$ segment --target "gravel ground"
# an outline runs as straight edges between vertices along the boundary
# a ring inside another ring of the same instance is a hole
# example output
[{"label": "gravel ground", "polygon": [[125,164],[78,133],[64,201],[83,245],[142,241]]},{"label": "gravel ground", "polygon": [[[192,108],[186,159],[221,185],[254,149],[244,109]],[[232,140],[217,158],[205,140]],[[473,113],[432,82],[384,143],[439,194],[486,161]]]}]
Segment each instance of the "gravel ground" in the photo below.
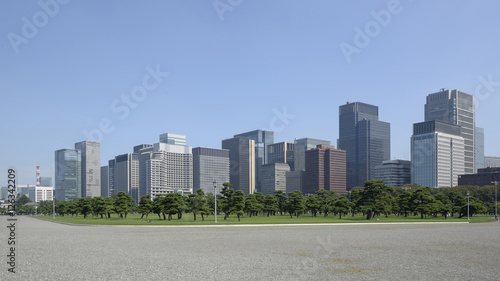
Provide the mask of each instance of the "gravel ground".
[{"label": "gravel ground", "polygon": [[28,217],[18,217],[16,232],[16,274],[9,273],[6,254],[9,254],[7,223],[6,217],[0,217],[0,248],[5,257],[0,270],[0,280],[235,280],[500,280],[500,223],[450,224],[373,224],[313,226],[259,226],[195,227],[74,226],[43,221]]}]

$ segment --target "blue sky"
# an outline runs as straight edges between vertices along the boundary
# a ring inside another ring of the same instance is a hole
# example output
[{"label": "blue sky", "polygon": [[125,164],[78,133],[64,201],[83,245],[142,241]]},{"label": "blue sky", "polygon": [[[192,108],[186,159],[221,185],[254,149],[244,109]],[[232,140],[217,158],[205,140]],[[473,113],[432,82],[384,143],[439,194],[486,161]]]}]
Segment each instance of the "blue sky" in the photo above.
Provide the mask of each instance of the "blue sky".
[{"label": "blue sky", "polygon": [[[485,155],[500,156],[498,120],[495,116],[500,104],[500,35],[498,31],[500,2],[496,1],[303,1],[230,0],[211,1],[69,1],[43,0],[38,1],[0,1],[0,93],[2,98],[0,164],[0,185],[6,185],[7,167],[17,168],[19,184],[35,184],[35,165],[41,165],[41,175],[53,177],[54,150],[74,147],[74,143],[87,139],[85,132],[101,132],[102,165],[116,155],[131,152],[134,145],[158,142],[159,135],[166,132],[186,134],[188,145],[220,148],[222,139],[254,129],[274,129],[276,142],[308,137],[327,139],[335,144],[338,137],[338,107],[348,101],[361,101],[379,106],[379,119],[391,123],[391,158],[409,159],[412,124],[423,121],[425,96],[442,88],[462,90],[476,96],[476,126],[485,128]],[[353,53],[346,56],[340,46],[348,46]]]}]

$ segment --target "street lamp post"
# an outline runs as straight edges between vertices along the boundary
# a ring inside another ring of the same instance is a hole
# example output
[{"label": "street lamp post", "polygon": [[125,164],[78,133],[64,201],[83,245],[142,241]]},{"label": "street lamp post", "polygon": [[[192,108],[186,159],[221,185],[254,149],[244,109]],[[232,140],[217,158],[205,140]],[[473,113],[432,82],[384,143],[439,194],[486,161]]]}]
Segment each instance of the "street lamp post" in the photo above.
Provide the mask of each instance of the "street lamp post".
[{"label": "street lamp post", "polygon": [[214,179],[213,185],[214,183],[214,194],[215,204],[214,211],[215,223],[217,223],[217,206],[216,191],[216,187],[217,183]]},{"label": "street lamp post", "polygon": [[497,208],[498,210],[497,195],[497,187],[498,181],[492,181],[493,184],[495,184],[495,220],[498,220],[498,212]]},{"label": "street lamp post", "polygon": [[55,221],[55,190],[53,190],[53,218]]},{"label": "street lamp post", "polygon": [[467,192],[467,220],[469,220],[469,192]]}]

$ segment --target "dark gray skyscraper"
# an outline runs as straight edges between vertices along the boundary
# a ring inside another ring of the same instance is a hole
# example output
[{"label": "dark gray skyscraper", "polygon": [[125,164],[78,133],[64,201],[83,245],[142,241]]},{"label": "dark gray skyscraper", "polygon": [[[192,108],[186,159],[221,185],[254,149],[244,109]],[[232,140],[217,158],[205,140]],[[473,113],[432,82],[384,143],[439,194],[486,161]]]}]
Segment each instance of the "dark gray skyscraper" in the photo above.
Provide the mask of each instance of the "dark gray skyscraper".
[{"label": "dark gray skyscraper", "polygon": [[[230,169],[229,150],[225,149],[219,149],[198,147],[192,149],[193,157],[193,193],[195,193],[201,188],[205,193],[212,192],[219,194],[222,188],[221,187],[223,183],[230,182]],[[213,184],[214,180],[219,188],[215,190]]]},{"label": "dark gray skyscraper", "polygon": [[462,127],[461,132],[465,142],[465,174],[472,174],[476,172],[475,169],[475,116],[473,96],[464,92],[457,90],[448,90],[442,89],[440,92],[429,94],[426,99],[425,110],[425,121],[430,121],[437,120],[461,126]]},{"label": "dark gray skyscraper", "polygon": [[81,184],[81,153],[79,150],[71,149],[63,149],[55,151],[55,194],[57,200],[71,200],[82,197]]},{"label": "dark gray skyscraper", "polygon": [[390,160],[390,123],[378,121],[378,107],[360,102],[349,103],[339,107],[339,130],[338,149],[346,150],[346,165],[347,189],[349,190],[354,187],[359,186],[364,186],[365,181],[375,178],[375,167],[382,164],[383,161]]},{"label": "dark gray skyscraper", "polygon": [[261,178],[260,167],[263,165],[268,164],[268,159],[267,161],[268,153],[268,145],[273,144],[274,142],[274,132],[270,131],[262,130],[256,130],[240,134],[234,135],[234,137],[246,137],[252,140],[254,140],[255,144],[255,167],[256,183],[256,187],[260,192],[261,186],[260,188]]},{"label": "dark gray skyscraper", "polygon": [[256,179],[255,170],[255,141],[246,137],[233,137],[235,138],[227,139],[222,141],[222,148],[229,150],[230,166],[230,182],[235,190],[242,190],[246,196],[255,192],[255,177]]}]

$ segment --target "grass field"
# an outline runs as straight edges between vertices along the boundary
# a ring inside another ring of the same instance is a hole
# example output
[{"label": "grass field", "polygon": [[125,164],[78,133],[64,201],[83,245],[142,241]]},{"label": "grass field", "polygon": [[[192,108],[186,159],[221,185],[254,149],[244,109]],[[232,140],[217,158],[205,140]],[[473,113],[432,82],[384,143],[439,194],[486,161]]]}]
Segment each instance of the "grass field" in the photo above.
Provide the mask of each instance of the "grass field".
[{"label": "grass field", "polygon": [[[407,216],[409,217],[391,215],[387,217],[384,216],[376,217],[371,220],[366,220],[364,216],[360,215],[350,216],[352,215],[344,216],[340,219],[336,216],[330,215],[326,217],[319,215],[313,218],[309,215],[302,215],[298,218],[294,217],[292,218],[288,215],[277,215],[268,217],[265,215],[248,217],[243,215],[239,223],[236,215],[232,215],[224,221],[224,216],[219,214],[217,218],[218,224],[293,224],[316,223],[370,223],[393,222],[467,222],[467,218],[449,217],[446,219],[442,216],[420,219],[420,216]],[[120,220],[115,213],[109,218],[103,218],[90,216],[85,220],[82,215],[71,217],[71,215],[60,216],[56,216],[55,221],[59,222],[75,224],[112,225],[214,225],[214,215],[205,217],[205,221],[201,221],[201,216],[197,214],[197,220],[194,222],[192,214],[183,214],[182,219],[178,220],[176,214],[171,221],[161,219],[161,221],[156,214],[150,214],[148,218],[151,221],[148,223],[146,218],[141,219],[141,214],[128,214],[127,219]],[[492,217],[470,217],[470,222],[481,222],[494,221]],[[37,216],[37,218],[53,221],[53,216]]]}]

